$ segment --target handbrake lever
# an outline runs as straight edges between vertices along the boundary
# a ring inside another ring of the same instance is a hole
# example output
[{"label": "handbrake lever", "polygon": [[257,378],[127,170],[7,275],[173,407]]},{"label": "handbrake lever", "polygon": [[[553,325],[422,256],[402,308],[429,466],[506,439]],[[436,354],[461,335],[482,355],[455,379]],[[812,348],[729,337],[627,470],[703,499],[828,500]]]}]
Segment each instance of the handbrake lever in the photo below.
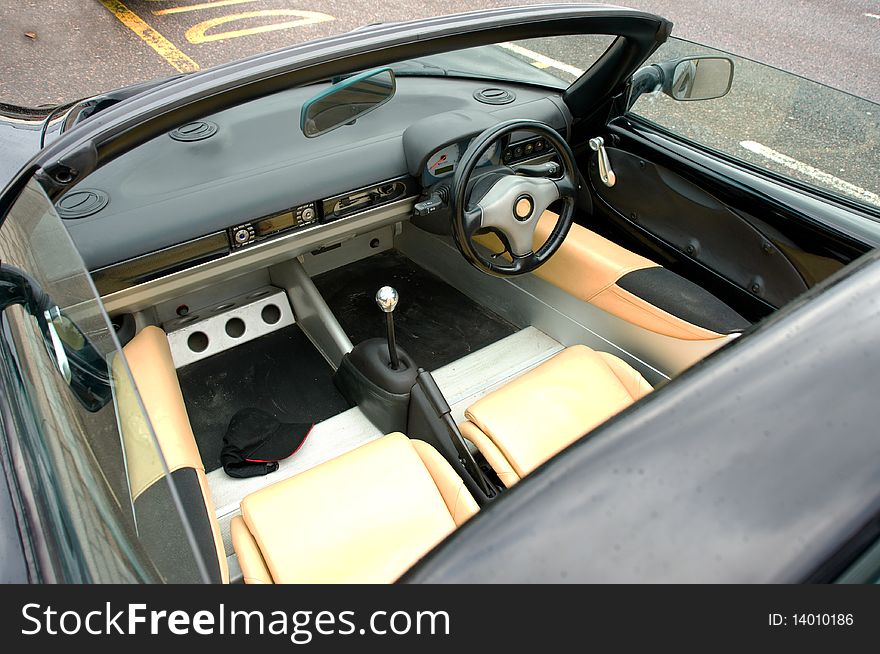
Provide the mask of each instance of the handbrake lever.
[{"label": "handbrake lever", "polygon": [[466,444],[463,436],[451,415],[451,409],[430,372],[419,367],[416,381],[432,408],[445,424],[458,455],[461,463],[487,497],[495,497],[496,491],[477,464]]}]

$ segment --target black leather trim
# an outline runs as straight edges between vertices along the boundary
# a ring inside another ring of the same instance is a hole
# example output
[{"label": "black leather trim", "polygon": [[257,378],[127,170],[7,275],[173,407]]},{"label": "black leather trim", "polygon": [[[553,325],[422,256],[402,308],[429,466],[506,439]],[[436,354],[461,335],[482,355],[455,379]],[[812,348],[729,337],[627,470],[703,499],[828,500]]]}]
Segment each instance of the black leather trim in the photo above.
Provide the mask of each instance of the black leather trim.
[{"label": "black leather trim", "polygon": [[[134,503],[139,539],[166,582],[173,583],[203,583],[183,529],[167,529],[169,516],[177,514],[168,484],[163,477],[143,491]],[[221,583],[222,579],[212,527],[196,470],[192,468],[181,468],[171,473],[171,477],[191,525],[198,549],[202,556],[211,582]]]},{"label": "black leather trim", "polygon": [[725,334],[746,329],[751,323],[726,304],[701,287],[663,267],[653,267],[630,272],[617,281],[618,286],[657,307],[687,322],[718,333]]}]

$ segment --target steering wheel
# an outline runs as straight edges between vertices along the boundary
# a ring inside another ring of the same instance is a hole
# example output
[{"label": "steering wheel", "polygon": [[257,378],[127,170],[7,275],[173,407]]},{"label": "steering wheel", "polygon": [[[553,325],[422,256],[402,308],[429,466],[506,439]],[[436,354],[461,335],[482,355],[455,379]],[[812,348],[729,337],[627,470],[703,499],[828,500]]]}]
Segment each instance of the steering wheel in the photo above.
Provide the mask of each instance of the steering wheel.
[{"label": "steering wheel", "polygon": [[[472,141],[459,160],[452,183],[451,198],[453,236],[458,249],[468,262],[482,272],[500,277],[521,275],[533,271],[552,257],[562,244],[573,222],[576,203],[578,172],[571,149],[558,132],[546,124],[531,120],[511,120],[486,129]],[[514,169],[503,167],[475,176],[474,172],[480,159],[502,137],[517,131],[528,131],[544,137],[560,157],[562,170],[556,177],[540,176],[542,171],[536,167],[529,168],[530,177],[518,174]],[[533,238],[540,217],[549,206],[560,199],[564,204],[556,225],[543,245],[533,252]],[[478,249],[472,239],[481,230],[495,231],[505,247],[505,252],[492,256]],[[510,261],[500,256],[509,253]]]}]

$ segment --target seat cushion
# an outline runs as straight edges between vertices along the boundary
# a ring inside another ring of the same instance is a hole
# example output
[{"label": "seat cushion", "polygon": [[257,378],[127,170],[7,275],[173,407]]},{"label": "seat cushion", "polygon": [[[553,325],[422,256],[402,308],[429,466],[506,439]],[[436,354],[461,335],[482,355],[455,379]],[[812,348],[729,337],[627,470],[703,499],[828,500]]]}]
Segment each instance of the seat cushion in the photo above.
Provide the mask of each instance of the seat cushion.
[{"label": "seat cushion", "polygon": [[[136,335],[123,349],[124,354],[169,472],[187,467],[204,470],[203,465],[190,423],[176,373],[167,337],[161,329],[149,325]],[[150,432],[125,428],[124,433],[128,469],[134,500],[145,489],[166,475]],[[133,420],[141,415],[137,402],[125,403]],[[125,413],[123,421],[130,417]]]},{"label": "seat cushion", "polygon": [[233,546],[236,553],[239,565],[242,571],[243,579],[246,584],[272,584],[273,580],[257,543],[241,516],[233,516],[230,525],[231,537]]},{"label": "seat cushion", "polygon": [[241,503],[242,522],[233,529],[234,545],[246,575],[256,581],[266,581],[266,571],[275,583],[381,583],[394,581],[478,509],[474,500],[447,462],[428,445],[395,432],[316,467],[247,496]]},{"label": "seat cushion", "polygon": [[188,542],[173,540],[171,534],[183,537],[184,531],[162,529],[176,509],[166,481],[166,467],[175,484],[192,528],[196,544],[203,556],[210,578],[215,581],[228,582],[228,566],[219,527],[204,468],[188,417],[166,334],[159,327],[147,326],[122,348],[136,388],[153,430],[146,424],[141,406],[120,361],[114,361],[114,377],[117,382],[116,394],[130,487],[141,538],[162,573],[172,582],[192,581],[177,572],[191,572],[195,569],[189,556],[184,554],[190,546]]},{"label": "seat cushion", "polygon": [[[543,279],[576,298],[589,303],[626,321],[655,333],[683,340],[709,340],[722,339],[723,335],[672,314],[620,286],[619,281],[637,271],[663,270],[659,265],[577,224],[573,224],[562,246],[545,264],[535,270],[534,275]],[[546,210],[539,220],[534,236],[534,248],[542,246],[556,225],[559,215]],[[475,240],[496,253],[504,251],[504,247],[494,233],[479,235]],[[719,301],[709,294],[707,301]]]},{"label": "seat cushion", "polygon": [[575,345],[564,350],[539,366],[474,403],[464,414],[469,421],[462,425],[462,433],[477,446],[508,487],[600,424],[652,390],[650,386],[637,371],[620,359],[610,354],[594,351],[584,345]]}]

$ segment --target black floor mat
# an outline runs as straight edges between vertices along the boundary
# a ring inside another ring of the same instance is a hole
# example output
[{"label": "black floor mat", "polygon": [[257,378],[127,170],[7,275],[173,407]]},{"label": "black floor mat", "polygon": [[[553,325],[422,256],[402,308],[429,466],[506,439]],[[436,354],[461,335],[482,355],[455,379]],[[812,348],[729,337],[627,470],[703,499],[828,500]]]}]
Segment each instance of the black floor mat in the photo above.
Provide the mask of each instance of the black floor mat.
[{"label": "black floor mat", "polygon": [[396,252],[392,251],[373,256],[317,276],[313,281],[352,342],[356,344],[368,338],[385,336],[385,319],[374,300],[377,290],[384,285],[394,286],[401,297],[394,315],[397,343],[415,360],[416,364],[429,370],[434,370],[518,331],[516,327],[482,307],[442,280],[417,266],[411,260]]},{"label": "black floor mat", "polygon": [[189,417],[206,471],[219,468],[223,437],[233,415],[243,408],[260,408],[284,422],[318,422],[348,409],[349,405],[332,382],[333,370],[298,327],[294,325],[180,369],[178,374]]}]

